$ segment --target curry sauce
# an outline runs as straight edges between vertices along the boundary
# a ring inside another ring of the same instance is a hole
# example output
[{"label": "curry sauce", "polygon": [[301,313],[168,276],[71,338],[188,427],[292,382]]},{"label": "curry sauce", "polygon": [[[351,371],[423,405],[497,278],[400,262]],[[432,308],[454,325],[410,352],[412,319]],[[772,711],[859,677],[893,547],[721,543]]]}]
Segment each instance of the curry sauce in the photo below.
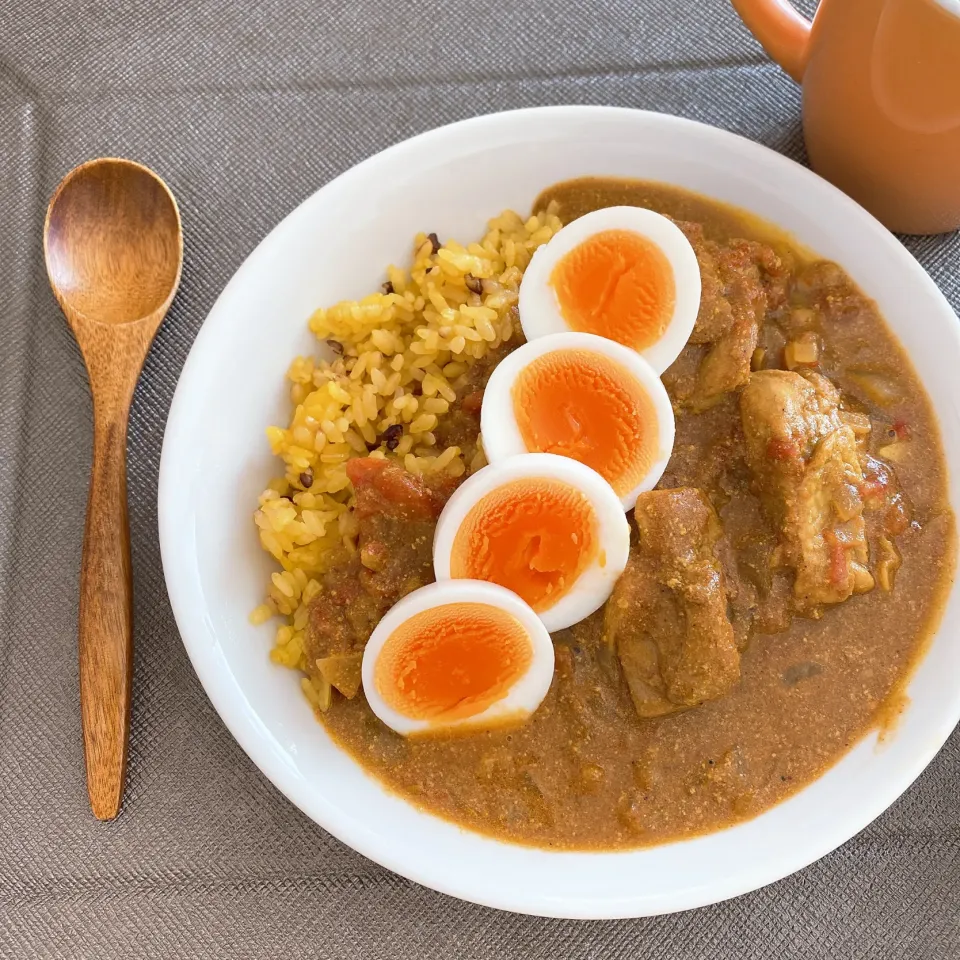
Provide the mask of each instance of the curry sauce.
[{"label": "curry sauce", "polygon": [[[641,718],[603,611],[554,636],[556,669],[550,693],[524,726],[447,739],[403,739],[376,719],[361,696],[336,696],[321,720],[336,742],[393,791],[433,813],[497,838],[556,849],[612,849],[644,846],[717,830],[760,813],[810,783],[902,704],[902,688],[936,627],[954,569],[955,531],[946,491],[947,471],[934,412],[905,354],[877,311],[838,266],[818,260],[773,227],[723,204],[662,184],[596,179],[556,185],[536,200],[535,210],[554,202],[564,223],[598,207],[625,203],[648,207],[679,221],[696,247],[717,252],[717,275],[704,274],[703,329],[713,322],[704,312],[716,305],[718,332],[695,337],[663,378],[675,407],[677,431],[675,450],[659,490],[692,489],[719,521],[716,563],[722,564],[732,634],[728,646],[739,654],[739,678],[721,697]],[[797,370],[836,389],[843,418],[856,429],[866,466],[861,483],[863,555],[870,555],[869,582],[850,589],[841,601],[803,605],[794,595],[800,567],[784,562],[784,531],[766,499],[746,440],[741,405],[743,376],[722,363],[737,350],[750,378],[765,371]],[[404,583],[401,593],[430,579],[430,514],[389,516],[379,503],[369,510],[370,535]],[[331,604],[369,605],[357,568],[346,568],[315,602],[315,635],[329,637]],[[476,413],[453,408],[443,427],[445,444],[477,437]],[[747,335],[736,326],[739,307],[760,313]],[[475,372],[479,390],[502,353]],[[382,615],[383,590],[368,619]],[[720,307],[733,310],[734,319],[720,317]]]}]

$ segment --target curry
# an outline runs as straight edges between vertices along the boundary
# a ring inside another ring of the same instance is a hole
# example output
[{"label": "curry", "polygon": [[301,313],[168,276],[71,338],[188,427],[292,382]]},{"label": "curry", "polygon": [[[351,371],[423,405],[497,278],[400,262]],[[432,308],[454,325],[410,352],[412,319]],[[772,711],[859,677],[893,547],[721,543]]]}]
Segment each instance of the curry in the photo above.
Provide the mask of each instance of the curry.
[{"label": "curry", "polygon": [[[355,493],[361,557],[330,572],[311,610],[308,654],[329,672],[344,666],[338,694],[320,718],[334,740],[389,788],[431,812],[500,839],[558,849],[634,848],[713,831],[756,815],[804,787],[898,709],[905,683],[936,626],[953,573],[955,535],[936,418],[907,358],[874,306],[837,265],[819,260],[770,226],[722,204],[665,185],[600,179],[557,184],[536,200],[535,211],[554,202],[564,223],[603,205],[645,206],[674,218],[695,248],[703,280],[700,313],[690,342],[663,378],[675,409],[677,436],[672,459],[656,491],[641,495],[631,519],[634,535],[630,561],[605,609],[555,636],[556,670],[550,693],[525,725],[452,738],[406,739],[386,728],[366,706],[355,670],[357,652],[390,604],[432,578],[431,547],[435,520],[456,481],[432,486],[392,462],[359,457],[346,465]],[[440,443],[476,447],[481,393],[492,368],[518,340],[472,368],[473,382],[437,428]]]}]

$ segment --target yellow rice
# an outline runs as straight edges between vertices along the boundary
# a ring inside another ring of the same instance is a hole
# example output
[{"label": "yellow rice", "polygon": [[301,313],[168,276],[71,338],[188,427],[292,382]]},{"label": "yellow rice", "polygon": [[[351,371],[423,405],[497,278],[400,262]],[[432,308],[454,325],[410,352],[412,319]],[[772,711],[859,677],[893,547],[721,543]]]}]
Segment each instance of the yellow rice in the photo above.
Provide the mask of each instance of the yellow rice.
[{"label": "yellow rice", "polygon": [[[451,240],[435,249],[435,239],[421,233],[415,238],[413,263],[409,271],[389,266],[385,291],[316,311],[308,323],[333,360],[297,356],[288,371],[293,412],[287,427],[270,427],[267,432],[272,451],[283,463],[283,472],[261,493],[255,519],[262,545],[280,565],[271,577],[265,602],[254,610],[250,620],[259,624],[278,614],[283,617],[270,657],[277,663],[304,670],[304,638],[309,604],[321,590],[320,576],[356,551],[357,526],[352,510],[353,492],[344,467],[349,458],[366,455],[398,460],[412,473],[459,477],[483,465],[482,450],[438,449],[434,430],[458,395],[472,364],[517,334],[516,306],[520,280],[533,252],[555,234],[562,224],[552,211],[525,219],[509,210],[490,222],[483,240],[465,247]],[[325,710],[331,693],[304,679],[304,691],[315,707]],[[388,426],[403,428],[393,451],[380,439]]]}]

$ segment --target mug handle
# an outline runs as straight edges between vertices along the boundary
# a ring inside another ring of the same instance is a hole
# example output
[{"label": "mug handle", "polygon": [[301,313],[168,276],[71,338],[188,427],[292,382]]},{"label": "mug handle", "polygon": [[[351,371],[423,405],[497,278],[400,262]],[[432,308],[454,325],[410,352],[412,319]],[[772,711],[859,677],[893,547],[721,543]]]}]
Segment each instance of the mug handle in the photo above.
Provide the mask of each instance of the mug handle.
[{"label": "mug handle", "polygon": [[761,44],[770,57],[790,76],[799,83],[802,79],[807,60],[811,23],[799,14],[787,0],[731,0],[733,6],[747,27]]}]

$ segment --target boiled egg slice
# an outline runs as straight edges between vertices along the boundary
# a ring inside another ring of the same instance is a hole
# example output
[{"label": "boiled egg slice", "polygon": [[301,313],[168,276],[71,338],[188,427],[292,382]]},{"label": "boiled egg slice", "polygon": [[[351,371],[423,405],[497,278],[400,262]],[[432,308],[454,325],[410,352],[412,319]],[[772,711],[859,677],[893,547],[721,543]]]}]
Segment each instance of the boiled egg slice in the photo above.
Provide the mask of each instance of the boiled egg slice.
[{"label": "boiled egg slice", "polygon": [[597,472],[574,460],[552,454],[540,453],[513,457],[480,470],[460,486],[447,503],[439,517],[434,540],[434,569],[437,580],[466,579],[490,581],[511,590],[534,609],[550,632],[570,626],[597,610],[608,598],[628,559],[630,529],[615,491]]},{"label": "boiled egg slice", "polygon": [[531,608],[512,592],[491,583],[463,580],[450,580],[418,589],[399,601],[380,621],[365,648],[362,664],[362,684],[367,701],[376,716],[397,733],[408,735],[450,731],[469,732],[522,722],[536,710],[549,689],[554,669],[554,648],[546,628]]},{"label": "boiled egg slice", "polygon": [[495,464],[517,454],[540,452],[566,456],[591,467],[613,487],[625,511],[633,508],[639,493],[652,489],[663,474],[672,452],[675,433],[675,420],[669,397],[656,372],[639,354],[615,342],[589,333],[553,334],[528,343],[508,355],[497,365],[486,386],[481,413],[481,431],[487,460]]},{"label": "boiled egg slice", "polygon": [[599,209],[573,221],[537,250],[523,275],[519,297],[520,322],[527,340],[565,331],[588,332],[614,340],[640,353],[659,374],[671,365],[691,336],[699,308],[701,292],[700,271],[694,250],[680,229],[668,218],[640,207],[622,206]]}]

